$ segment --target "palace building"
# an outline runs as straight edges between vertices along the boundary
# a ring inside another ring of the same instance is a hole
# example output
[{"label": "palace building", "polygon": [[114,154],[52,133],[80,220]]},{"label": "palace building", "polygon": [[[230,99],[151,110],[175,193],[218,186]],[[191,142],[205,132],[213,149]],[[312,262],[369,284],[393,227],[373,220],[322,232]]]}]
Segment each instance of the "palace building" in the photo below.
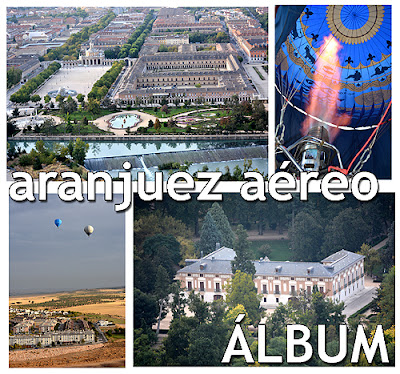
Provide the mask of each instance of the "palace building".
[{"label": "palace building", "polygon": [[248,78],[236,55],[227,47],[218,46],[217,50],[213,51],[202,50],[197,52],[196,48],[186,52],[162,52],[149,55],[142,55],[132,67],[120,89],[116,98],[125,103],[133,103],[139,96],[143,104],[180,103],[191,103],[198,102],[200,97],[201,103],[222,103],[226,100],[230,100],[233,95],[237,95],[240,101],[246,100],[251,101],[257,93]]},{"label": "palace building", "polygon": [[[348,251],[343,249],[318,262],[270,261],[267,257],[254,262],[256,272],[254,276],[254,282],[258,293],[261,297],[260,307],[276,306],[280,302],[287,303],[289,299],[304,291],[310,294],[316,288],[327,297],[337,301],[344,301],[354,294],[364,289],[364,256]],[[226,296],[225,286],[232,278],[231,262],[236,257],[233,249],[223,247],[199,259],[186,260],[187,265],[178,271],[175,278],[180,281],[186,297],[192,291],[199,293],[204,301],[211,302]]]}]

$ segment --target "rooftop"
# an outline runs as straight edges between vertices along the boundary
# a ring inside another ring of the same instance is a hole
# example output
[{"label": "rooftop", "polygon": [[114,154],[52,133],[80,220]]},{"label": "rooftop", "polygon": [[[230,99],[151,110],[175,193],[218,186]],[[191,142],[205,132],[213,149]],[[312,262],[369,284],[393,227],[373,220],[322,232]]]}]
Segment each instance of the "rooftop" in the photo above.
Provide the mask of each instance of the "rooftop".
[{"label": "rooftop", "polygon": [[[311,277],[332,277],[344,269],[365,257],[363,256],[343,249],[333,254],[319,262],[302,262],[280,261],[273,261],[265,260],[253,261],[256,269],[255,275]],[[232,274],[231,266],[231,262],[236,256],[235,251],[230,248],[222,247],[200,259],[190,260],[191,264],[179,270],[177,274],[184,273],[209,273]]]}]

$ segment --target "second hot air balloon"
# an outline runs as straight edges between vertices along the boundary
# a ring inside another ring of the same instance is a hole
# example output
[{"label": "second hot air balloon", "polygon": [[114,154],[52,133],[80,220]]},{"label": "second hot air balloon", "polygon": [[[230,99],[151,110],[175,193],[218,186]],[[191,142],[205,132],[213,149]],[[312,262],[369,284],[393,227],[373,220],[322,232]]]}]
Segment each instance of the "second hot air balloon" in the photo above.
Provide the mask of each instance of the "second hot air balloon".
[{"label": "second hot air balloon", "polygon": [[88,237],[93,233],[94,229],[91,225],[87,225],[84,229],[84,231],[87,235]]}]

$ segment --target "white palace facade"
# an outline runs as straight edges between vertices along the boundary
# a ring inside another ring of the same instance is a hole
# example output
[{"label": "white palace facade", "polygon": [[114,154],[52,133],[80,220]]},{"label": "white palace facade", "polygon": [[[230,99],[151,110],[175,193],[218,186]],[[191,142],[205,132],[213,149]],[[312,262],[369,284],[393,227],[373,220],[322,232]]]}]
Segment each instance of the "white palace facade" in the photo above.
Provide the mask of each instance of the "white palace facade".
[{"label": "white palace facade", "polygon": [[[279,302],[286,303],[291,298],[303,291],[311,293],[315,287],[327,297],[337,301],[344,301],[354,294],[364,289],[364,256],[348,251],[343,249],[327,257],[320,262],[271,261],[267,258],[254,261],[256,272],[254,276],[254,282],[258,293],[261,297],[260,307],[276,306]],[[180,281],[186,296],[192,291],[201,295],[204,301],[211,302],[226,296],[226,284],[232,279],[231,261],[236,257],[233,249],[222,247],[200,259],[186,260],[187,265],[178,271],[175,278]]]}]

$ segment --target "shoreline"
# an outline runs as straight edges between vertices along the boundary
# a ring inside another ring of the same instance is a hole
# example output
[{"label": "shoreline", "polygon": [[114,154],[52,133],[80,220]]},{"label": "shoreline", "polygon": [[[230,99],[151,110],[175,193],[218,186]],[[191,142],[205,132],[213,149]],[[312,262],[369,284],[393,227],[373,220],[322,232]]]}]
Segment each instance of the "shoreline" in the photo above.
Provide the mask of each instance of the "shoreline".
[{"label": "shoreline", "polygon": [[152,140],[160,141],[183,140],[244,140],[268,140],[268,132],[263,133],[249,134],[235,134],[213,135],[189,134],[184,134],[180,135],[176,134],[166,134],[142,135],[127,134],[123,136],[109,135],[56,135],[52,136],[44,135],[24,135],[13,137],[8,137],[6,141],[35,141],[39,140],[50,141],[57,141],[76,140],[78,137],[82,140],[91,140],[121,141],[143,140],[147,141]]}]

